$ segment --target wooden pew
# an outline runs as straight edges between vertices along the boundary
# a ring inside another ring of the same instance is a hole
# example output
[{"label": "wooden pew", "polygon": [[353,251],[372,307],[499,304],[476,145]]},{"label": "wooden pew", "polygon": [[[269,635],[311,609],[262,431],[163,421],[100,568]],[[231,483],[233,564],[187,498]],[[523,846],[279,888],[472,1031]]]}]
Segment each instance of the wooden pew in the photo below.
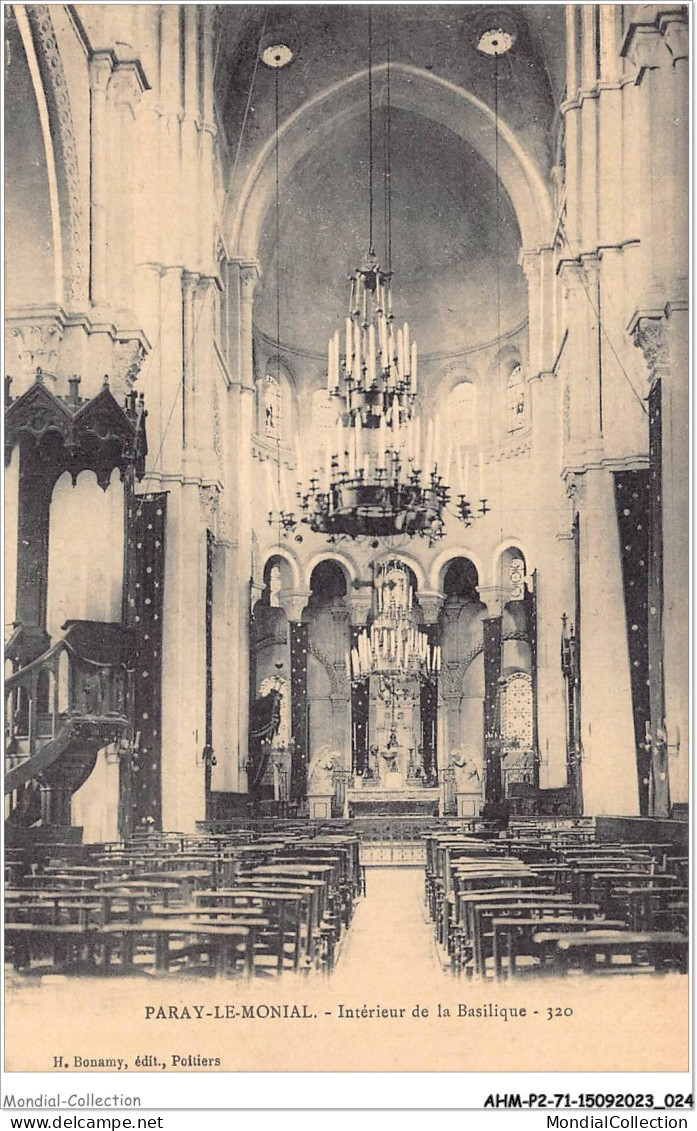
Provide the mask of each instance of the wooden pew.
[{"label": "wooden pew", "polygon": [[[569,917],[553,917],[547,913],[534,917],[515,916],[510,914],[511,908],[507,909],[506,916],[492,919],[494,976],[498,978],[513,978],[521,973],[516,960],[522,956],[533,956],[539,961],[538,945],[533,940],[541,931],[558,933],[583,932],[594,930],[628,930],[628,925],[621,920],[609,920],[592,917],[580,918],[574,916],[574,904],[568,905]],[[538,971],[541,967],[537,965],[527,967],[526,972]]]},{"label": "wooden pew", "polygon": [[[674,970],[687,974],[688,952],[688,938],[679,932],[612,932],[600,930],[596,932],[562,934],[542,931],[534,936],[533,942],[546,953],[544,958],[552,974],[566,975],[574,968],[586,973],[623,973],[650,968],[658,972]],[[617,957],[629,960],[621,963],[612,962]]]}]

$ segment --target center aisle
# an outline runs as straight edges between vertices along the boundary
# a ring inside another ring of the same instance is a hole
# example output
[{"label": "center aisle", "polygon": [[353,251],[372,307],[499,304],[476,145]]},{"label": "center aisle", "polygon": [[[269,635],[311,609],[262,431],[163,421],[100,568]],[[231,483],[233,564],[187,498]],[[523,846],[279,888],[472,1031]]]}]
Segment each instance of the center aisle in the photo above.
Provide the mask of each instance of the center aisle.
[{"label": "center aisle", "polygon": [[446,976],[437,953],[432,923],[427,918],[424,902],[424,871],[419,868],[369,868],[367,872],[367,894],[357,907],[331,980],[365,988],[366,979],[378,986],[401,984],[412,988],[434,979],[441,983]]}]

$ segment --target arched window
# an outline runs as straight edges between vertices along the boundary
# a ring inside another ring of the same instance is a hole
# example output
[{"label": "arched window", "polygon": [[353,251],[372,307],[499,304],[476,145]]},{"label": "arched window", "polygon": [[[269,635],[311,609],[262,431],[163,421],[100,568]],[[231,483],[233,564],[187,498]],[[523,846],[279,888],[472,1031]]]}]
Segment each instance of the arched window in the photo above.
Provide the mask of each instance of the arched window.
[{"label": "arched window", "polygon": [[448,397],[447,412],[447,429],[456,442],[464,446],[474,446],[477,442],[477,392],[476,387],[470,380],[463,380],[454,386]]},{"label": "arched window", "polygon": [[508,432],[513,432],[523,427],[525,422],[526,396],[525,381],[522,366],[519,362],[510,371],[507,379],[506,400],[506,419]]},{"label": "arched window", "polygon": [[277,379],[272,374],[266,374],[263,385],[262,410],[262,421],[263,433],[266,438],[276,441],[282,439],[283,435],[282,404],[281,390]]}]

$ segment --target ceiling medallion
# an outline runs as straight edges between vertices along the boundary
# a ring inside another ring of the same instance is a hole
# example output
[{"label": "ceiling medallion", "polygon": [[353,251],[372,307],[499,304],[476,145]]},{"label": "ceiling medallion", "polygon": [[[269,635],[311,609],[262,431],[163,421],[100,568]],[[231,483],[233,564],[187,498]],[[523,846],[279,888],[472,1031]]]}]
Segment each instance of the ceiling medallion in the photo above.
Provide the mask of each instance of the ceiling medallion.
[{"label": "ceiling medallion", "polygon": [[261,50],[261,59],[264,64],[270,68],[275,69],[280,69],[289,65],[294,60],[294,53],[291,47],[285,43],[271,42]]},{"label": "ceiling medallion", "polygon": [[508,52],[514,45],[516,38],[515,32],[511,30],[507,30],[501,27],[489,28],[480,35],[476,43],[477,49],[482,53],[491,56],[499,56]]}]

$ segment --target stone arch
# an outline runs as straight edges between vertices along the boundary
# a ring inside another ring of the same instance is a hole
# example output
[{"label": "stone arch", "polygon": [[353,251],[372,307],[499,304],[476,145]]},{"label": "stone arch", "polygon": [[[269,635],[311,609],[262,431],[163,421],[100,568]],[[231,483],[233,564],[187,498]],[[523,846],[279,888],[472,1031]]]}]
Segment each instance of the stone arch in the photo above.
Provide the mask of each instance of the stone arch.
[{"label": "stone arch", "polygon": [[525,562],[526,573],[530,573],[532,568],[530,555],[519,538],[509,538],[501,541],[494,551],[492,562],[492,575],[495,584],[498,577],[503,555],[509,550],[514,550],[518,552]]},{"label": "stone arch", "polygon": [[[393,62],[391,66],[391,97],[394,108],[417,113],[454,131],[494,167],[494,112],[472,93],[449,81],[410,64]],[[367,72],[360,71],[317,94],[292,113],[280,127],[278,142],[283,148],[286,168],[292,168],[315,145],[328,141],[344,121],[364,111],[364,92]],[[552,218],[551,201],[542,170],[522,146],[511,128],[499,119],[498,147],[500,177],[514,207],[524,247],[537,247],[549,241]],[[225,221],[233,254],[246,258],[256,259],[264,217],[274,198],[274,155],[277,142],[275,134],[266,141],[243,183],[231,186],[230,199],[238,204]],[[380,64],[372,70],[375,78],[386,70],[386,64]]]},{"label": "stone arch", "polygon": [[443,580],[448,567],[453,560],[459,558],[465,558],[469,560],[477,571],[480,586],[483,582],[483,569],[482,560],[469,549],[461,547],[443,549],[436,557],[432,563],[429,572],[429,581],[431,590],[443,593]]},{"label": "stone arch", "polygon": [[346,552],[327,549],[315,552],[305,564],[305,586],[309,589],[313,571],[322,561],[330,560],[338,564],[344,573],[348,592],[353,584],[359,578],[359,571],[355,562]]},{"label": "stone arch", "polygon": [[416,580],[417,592],[422,593],[428,591],[427,578],[425,568],[421,562],[415,555],[400,549],[401,550],[386,550],[380,553],[374,560],[376,565],[383,564],[391,560],[396,560],[401,562],[411,569]]},{"label": "stone arch", "polygon": [[464,360],[453,360],[439,370],[433,379],[434,399],[438,405],[443,405],[449,395],[458,384],[468,382],[477,387],[480,380],[479,372]]},{"label": "stone arch", "polygon": [[78,145],[71,107],[69,85],[49,5],[34,5],[21,10],[18,6],[14,9],[31,69],[37,98],[45,116],[48,135],[45,139],[49,178],[53,179],[57,202],[60,237],[56,246],[60,248],[63,301],[80,306],[87,300],[88,266],[86,253],[87,219],[78,160]]},{"label": "stone arch", "polygon": [[270,560],[276,557],[283,558],[288,564],[292,572],[293,588],[300,588],[302,584],[302,575],[301,568],[297,560],[289,550],[281,546],[272,546],[263,553],[262,557],[260,574],[263,578],[266,567]]}]

